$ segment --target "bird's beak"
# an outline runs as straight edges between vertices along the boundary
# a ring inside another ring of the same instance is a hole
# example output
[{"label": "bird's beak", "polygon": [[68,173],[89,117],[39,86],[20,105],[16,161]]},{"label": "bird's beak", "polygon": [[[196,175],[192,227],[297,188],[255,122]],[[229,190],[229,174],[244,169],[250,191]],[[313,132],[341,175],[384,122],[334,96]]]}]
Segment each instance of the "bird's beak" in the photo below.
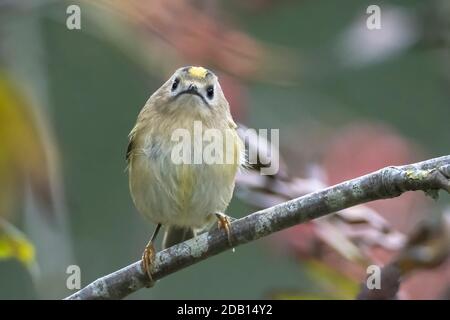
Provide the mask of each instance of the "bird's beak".
[{"label": "bird's beak", "polygon": [[192,94],[199,95],[198,89],[196,85],[192,84],[190,84],[187,90],[184,91],[187,93]]},{"label": "bird's beak", "polygon": [[184,94],[188,94],[195,95],[201,98],[203,102],[207,105],[209,105],[205,98],[201,94],[198,90],[197,86],[195,84],[191,84],[187,87],[189,88],[178,93],[177,97],[178,97]]}]

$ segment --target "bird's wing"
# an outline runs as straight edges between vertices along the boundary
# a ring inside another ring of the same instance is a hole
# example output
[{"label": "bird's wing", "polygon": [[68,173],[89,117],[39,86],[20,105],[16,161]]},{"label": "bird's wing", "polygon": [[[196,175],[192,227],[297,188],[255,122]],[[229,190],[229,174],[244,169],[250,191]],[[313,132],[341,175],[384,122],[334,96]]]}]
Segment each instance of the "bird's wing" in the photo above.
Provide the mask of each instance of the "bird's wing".
[{"label": "bird's wing", "polygon": [[131,154],[133,150],[134,146],[134,137],[132,136],[130,136],[130,138],[127,148],[126,155],[126,159],[129,164]]}]

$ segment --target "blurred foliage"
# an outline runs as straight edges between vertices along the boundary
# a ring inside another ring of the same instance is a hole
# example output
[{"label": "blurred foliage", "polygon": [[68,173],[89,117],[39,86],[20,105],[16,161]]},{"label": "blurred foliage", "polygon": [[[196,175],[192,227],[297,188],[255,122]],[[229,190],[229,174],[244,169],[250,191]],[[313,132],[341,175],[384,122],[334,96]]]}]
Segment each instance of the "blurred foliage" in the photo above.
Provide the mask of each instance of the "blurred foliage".
[{"label": "blurred foliage", "polygon": [[23,198],[22,194],[27,183],[31,184],[37,195],[40,195],[43,204],[49,205],[49,189],[46,167],[45,153],[37,131],[32,113],[24,97],[20,96],[13,84],[5,75],[4,69],[0,74],[0,179],[1,183],[0,190],[0,260],[15,258],[23,264],[31,273],[33,277],[37,277],[37,265],[34,246],[25,235],[5,219],[18,220],[14,216],[18,206],[18,200]]},{"label": "blurred foliage", "polygon": [[14,85],[5,75],[5,71],[0,71],[0,180],[2,184],[0,188],[0,216],[6,216],[11,215],[14,210],[14,200],[18,195],[18,191],[23,189],[23,183],[27,180],[34,186],[44,203],[49,204],[48,175],[47,175],[45,154],[42,143],[36,127],[34,117],[32,112],[24,97],[20,95],[18,91],[14,89]]},{"label": "blurred foliage", "polygon": [[[32,49],[38,45],[44,49],[36,59],[48,84],[48,105],[44,106],[58,141],[62,164],[69,219],[77,264],[82,268],[82,285],[138,259],[152,228],[137,214],[130,200],[124,158],[128,133],[148,96],[179,66],[201,64],[216,71],[230,103],[234,118],[252,128],[280,128],[281,149],[288,175],[297,188],[289,196],[312,187],[304,181],[327,185],[389,165],[398,164],[448,153],[450,146],[448,48],[443,41],[432,41],[425,36],[432,34],[434,39],[447,39],[445,23],[436,23],[428,30],[433,12],[446,12],[445,1],[430,1],[431,5],[418,0],[379,1],[388,23],[384,32],[362,32],[368,1],[349,0],[332,3],[325,1],[280,1],[266,0],[232,1],[181,1],[177,0],[119,1],[0,1],[0,60],[2,69],[0,89],[0,214],[21,229],[24,223],[19,215],[6,213],[22,211],[23,176],[29,177],[39,197],[45,200],[48,173],[44,169],[46,160],[22,88],[37,85],[26,77],[12,87],[5,74],[14,73],[5,55],[20,65],[33,50],[14,50],[4,39],[18,29],[38,35],[28,45]],[[292,228],[265,240],[239,247],[234,254],[223,254],[163,279],[151,290],[141,290],[130,298],[260,298],[272,293],[275,298],[311,298],[350,299],[357,294],[356,284],[364,278],[362,267],[335,253],[342,244],[331,246],[318,237],[315,224]],[[363,210],[331,219],[332,226],[356,244],[358,249],[375,261],[389,261],[388,234],[382,234],[386,227],[406,233],[429,212],[442,212],[449,199],[446,195],[435,204],[417,194],[394,200],[376,202],[366,209],[384,216],[386,223]],[[450,269],[445,262],[440,267],[410,278],[405,285],[406,297],[423,298],[435,297],[450,281]],[[0,297],[36,297],[29,279],[11,263],[0,263]],[[74,3],[81,6],[82,30],[68,30],[65,25],[67,5]],[[237,217],[250,213],[255,205],[235,198],[227,212]],[[316,260],[299,265],[298,260],[309,261],[305,251]],[[370,50],[378,47],[377,41],[382,41],[384,50]],[[384,252],[375,249],[384,242]],[[53,271],[65,276],[65,270]],[[432,287],[427,282],[437,278]]]},{"label": "blurred foliage", "polygon": [[303,263],[307,276],[311,278],[315,283],[316,287],[308,292],[297,292],[293,291],[289,292],[274,292],[271,297],[278,299],[285,299],[292,300],[296,299],[307,300],[315,300],[332,299],[347,300],[354,299],[358,292],[360,286],[358,282],[348,277],[319,261],[311,259]]},{"label": "blurred foliage", "polygon": [[35,250],[33,244],[28,240],[26,236],[12,225],[3,220],[0,220],[0,260],[14,258],[18,260],[28,268],[33,275],[37,271],[37,267],[35,257]]}]

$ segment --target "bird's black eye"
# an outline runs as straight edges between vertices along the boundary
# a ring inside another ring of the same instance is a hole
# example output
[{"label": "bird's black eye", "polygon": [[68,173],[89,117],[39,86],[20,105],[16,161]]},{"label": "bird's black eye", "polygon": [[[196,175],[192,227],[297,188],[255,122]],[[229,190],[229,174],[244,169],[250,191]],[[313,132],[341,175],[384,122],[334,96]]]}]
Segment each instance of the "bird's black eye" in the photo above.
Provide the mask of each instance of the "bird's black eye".
[{"label": "bird's black eye", "polygon": [[179,78],[176,78],[173,83],[172,86],[172,91],[176,90],[179,84],[180,80]]},{"label": "bird's black eye", "polygon": [[211,99],[213,98],[214,94],[214,87],[212,86],[208,86],[206,90],[208,98]]}]

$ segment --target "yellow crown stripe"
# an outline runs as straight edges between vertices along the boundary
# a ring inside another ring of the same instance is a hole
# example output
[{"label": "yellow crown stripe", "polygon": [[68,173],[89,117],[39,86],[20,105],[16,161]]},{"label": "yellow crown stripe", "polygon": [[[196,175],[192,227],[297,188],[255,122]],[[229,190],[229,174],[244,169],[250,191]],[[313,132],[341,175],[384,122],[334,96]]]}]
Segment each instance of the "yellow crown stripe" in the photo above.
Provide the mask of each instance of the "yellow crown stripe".
[{"label": "yellow crown stripe", "polygon": [[191,67],[188,72],[192,77],[201,78],[205,78],[208,71],[208,70],[202,67]]}]

